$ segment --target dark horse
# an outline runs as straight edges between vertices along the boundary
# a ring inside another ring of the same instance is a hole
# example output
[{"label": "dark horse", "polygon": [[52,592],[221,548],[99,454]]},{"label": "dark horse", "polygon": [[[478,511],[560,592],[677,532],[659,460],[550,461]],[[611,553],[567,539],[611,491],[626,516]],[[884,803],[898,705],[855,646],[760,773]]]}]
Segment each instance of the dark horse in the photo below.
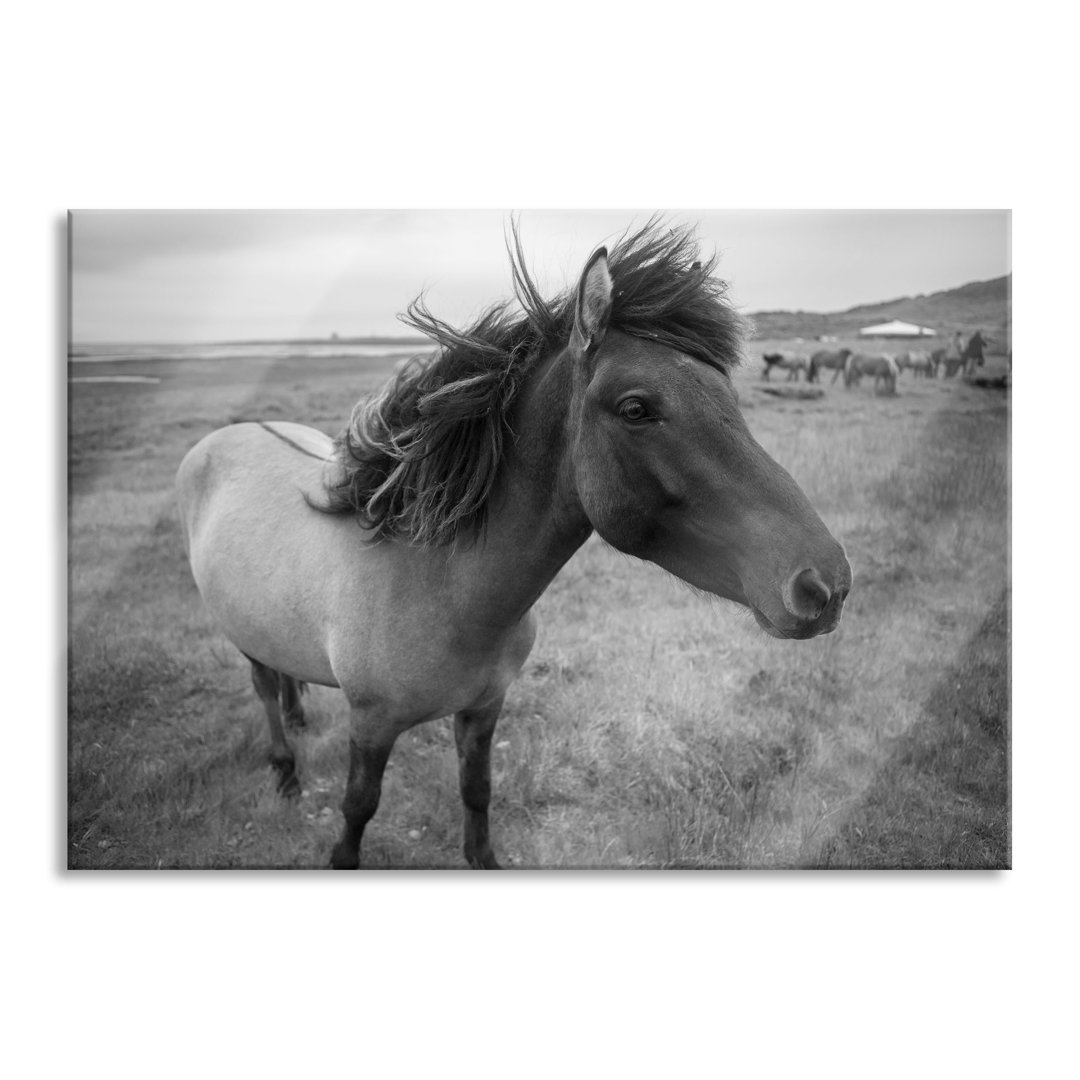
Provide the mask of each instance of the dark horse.
[{"label": "dark horse", "polygon": [[488,827],[491,742],[505,693],[527,658],[535,637],[534,603],[593,530],[621,552],[655,562],[696,588],[747,606],[767,634],[800,640],[835,630],[852,580],[847,558],[794,481],[753,439],[739,410],[730,375],[740,355],[743,326],[713,274],[715,257],[698,266],[693,235],[653,224],[590,257],[575,288],[547,302],[538,294],[515,234],[511,268],[522,313],[497,305],[466,330],[452,329],[415,302],[405,321],[436,339],[441,351],[427,365],[406,367],[377,395],[358,404],[338,441],[301,425],[244,423],[214,431],[190,451],[178,471],[178,494],[193,575],[205,602],[231,640],[251,661],[256,689],[266,708],[281,786],[296,792],[295,756],[283,733],[282,712],[295,712],[300,681],[342,688],[350,706],[350,751],[343,832],[330,858],[334,868],[357,867],[363,829],[377,809],[385,766],[398,735],[420,723],[453,714],[464,812],[464,855],[473,867],[496,868]]},{"label": "dark horse", "polygon": [[787,372],[787,381],[797,381],[799,372],[809,372],[809,360],[805,355],[780,352],[774,353],[765,353],[761,356],[765,366],[763,370],[762,376],[765,381],[770,381],[770,374],[774,367]]},{"label": "dark horse", "polygon": [[961,356],[963,364],[963,373],[969,376],[974,373],[976,367],[985,364],[984,348],[992,339],[983,337],[981,331],[977,330],[968,341],[963,350]]},{"label": "dark horse", "polygon": [[837,350],[820,350],[815,352],[810,359],[807,375],[807,382],[816,382],[820,371],[827,368],[833,369],[834,373],[832,381],[834,384],[838,377],[844,373],[848,357],[853,353],[848,347]]}]

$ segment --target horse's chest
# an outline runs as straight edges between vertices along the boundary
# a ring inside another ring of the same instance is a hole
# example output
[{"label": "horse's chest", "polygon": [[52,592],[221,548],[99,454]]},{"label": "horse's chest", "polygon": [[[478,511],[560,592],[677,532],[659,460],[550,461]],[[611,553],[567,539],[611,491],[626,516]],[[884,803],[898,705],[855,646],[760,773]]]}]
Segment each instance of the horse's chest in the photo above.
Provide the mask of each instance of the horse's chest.
[{"label": "horse's chest", "polygon": [[489,704],[502,696],[525,662],[535,637],[535,626],[530,615],[512,632],[490,641],[477,640],[476,635],[433,626],[425,633],[411,632],[406,639],[384,638],[376,648],[356,657],[358,661],[339,681],[348,696],[363,699],[374,697],[382,710],[391,713],[405,726]]}]

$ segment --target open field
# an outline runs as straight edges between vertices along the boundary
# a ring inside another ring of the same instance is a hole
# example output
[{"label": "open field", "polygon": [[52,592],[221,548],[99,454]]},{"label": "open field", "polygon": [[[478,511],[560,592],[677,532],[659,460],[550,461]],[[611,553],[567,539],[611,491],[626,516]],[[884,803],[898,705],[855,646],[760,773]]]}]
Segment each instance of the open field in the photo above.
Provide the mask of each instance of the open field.
[{"label": "open field", "polygon": [[[903,375],[895,398],[829,384],[821,401],[781,401],[757,392],[760,353],[775,345],[811,353],[814,343],[755,341],[736,382],[751,430],[799,482],[833,533],[845,544],[856,576],[842,625],[835,634],[804,643],[766,638],[742,609],[698,596],[655,567],[624,558],[593,536],[537,605],[542,626],[536,648],[507,699],[493,754],[492,831],[502,864],[521,867],[1004,867],[1009,865],[1009,403],[1007,394]],[[245,659],[214,629],[190,578],[172,498],[172,479],[184,452],[208,431],[239,419],[291,419],[337,433],[355,400],[386,378],[391,361],[250,361],[72,365],[75,375],[146,375],[160,383],[74,383],[70,397],[68,863],[72,867],[322,867],[339,830],[346,761],[345,702],[340,692],[315,687],[308,698],[309,727],[295,738],[304,797],[281,801],[267,762],[268,737]],[[449,720],[403,735],[388,766],[380,810],[366,831],[362,856],[366,867],[462,867],[456,761]]]}]

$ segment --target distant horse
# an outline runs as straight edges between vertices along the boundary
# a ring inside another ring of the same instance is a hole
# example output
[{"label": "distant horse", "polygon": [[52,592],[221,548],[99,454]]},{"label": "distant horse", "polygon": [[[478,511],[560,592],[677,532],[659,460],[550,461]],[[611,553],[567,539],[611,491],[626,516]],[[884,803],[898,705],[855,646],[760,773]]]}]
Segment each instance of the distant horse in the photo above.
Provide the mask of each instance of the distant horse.
[{"label": "distant horse", "polygon": [[933,377],[934,371],[930,353],[924,350],[915,350],[901,353],[896,358],[896,362],[899,372],[907,369],[911,370],[914,376]]},{"label": "distant horse", "polygon": [[963,366],[964,362],[963,358],[965,346],[961,332],[957,330],[945,351],[943,358],[945,368],[944,373],[944,378],[952,378]]},{"label": "distant horse", "polygon": [[808,375],[809,369],[809,359],[803,354],[778,352],[763,354],[762,358],[765,365],[762,376],[765,381],[770,381],[770,373],[774,367],[787,372],[787,381],[797,381],[800,370]]},{"label": "distant horse", "polygon": [[820,350],[815,352],[810,359],[807,375],[807,382],[816,382],[820,370],[831,368],[834,372],[832,383],[836,382],[838,377],[843,374],[846,362],[853,350],[846,348],[833,351],[829,350]]},{"label": "distant horse", "polygon": [[845,384],[848,388],[859,383],[864,375],[874,375],[874,393],[878,391],[880,385],[884,384],[890,394],[896,394],[896,382],[899,372],[895,358],[889,354],[870,354],[854,353],[848,359],[845,369]]},{"label": "distant horse", "polygon": [[982,337],[981,331],[977,330],[968,341],[962,352],[961,357],[963,364],[963,371],[966,376],[973,374],[977,366],[981,366],[985,363],[984,348],[992,339]]},{"label": "distant horse", "polygon": [[294,752],[284,737],[281,713],[300,681],[343,689],[350,707],[350,752],[343,832],[330,861],[335,868],[356,868],[364,828],[377,809],[385,766],[397,737],[419,723],[453,714],[464,814],[464,855],[473,867],[497,867],[489,837],[490,747],[505,693],[531,650],[536,630],[533,606],[561,568],[594,530],[619,551],[657,563],[695,588],[746,605],[771,637],[804,639],[835,630],[853,577],[846,556],[792,478],[753,440],[740,411],[730,378],[742,345],[743,324],[713,274],[715,256],[694,269],[697,247],[690,231],[649,225],[590,257],[575,288],[544,301],[524,264],[520,241],[514,231],[511,271],[523,313],[495,305],[466,330],[455,330],[414,301],[405,320],[441,346],[433,361],[402,371],[372,398],[359,403],[339,440],[295,423],[242,423],[210,433],[187,454],[178,472],[178,498],[192,571],[202,597],[228,637],[251,662],[254,684],[266,710],[281,788],[298,790]]}]

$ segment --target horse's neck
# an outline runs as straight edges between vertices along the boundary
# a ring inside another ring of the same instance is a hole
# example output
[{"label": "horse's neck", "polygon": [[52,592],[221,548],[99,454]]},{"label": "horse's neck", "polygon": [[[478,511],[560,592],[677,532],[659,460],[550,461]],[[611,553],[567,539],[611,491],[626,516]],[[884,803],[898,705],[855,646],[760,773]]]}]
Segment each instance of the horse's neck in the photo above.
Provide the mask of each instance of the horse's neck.
[{"label": "horse's neck", "polygon": [[541,363],[523,390],[511,422],[515,435],[508,448],[491,501],[485,533],[459,562],[464,577],[457,582],[466,600],[470,620],[494,628],[511,628],[520,621],[592,530],[575,492],[568,457],[570,408],[572,383],[565,353]]}]

